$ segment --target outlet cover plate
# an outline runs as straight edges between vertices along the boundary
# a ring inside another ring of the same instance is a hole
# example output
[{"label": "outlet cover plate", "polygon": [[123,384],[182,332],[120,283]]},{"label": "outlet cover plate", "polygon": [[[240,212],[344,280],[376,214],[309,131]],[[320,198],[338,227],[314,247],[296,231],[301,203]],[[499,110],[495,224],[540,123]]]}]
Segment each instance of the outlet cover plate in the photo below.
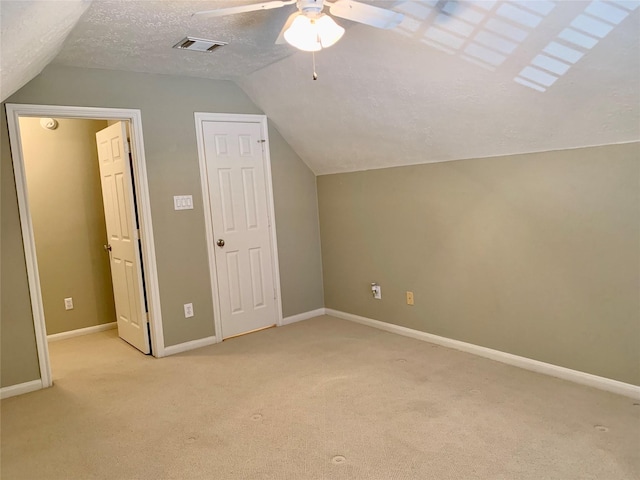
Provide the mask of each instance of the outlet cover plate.
[{"label": "outlet cover plate", "polygon": [[381,287],[378,285],[374,285],[376,286],[372,286],[372,291],[374,300],[375,299],[381,299]]},{"label": "outlet cover plate", "polygon": [[73,301],[72,297],[69,297],[64,299],[65,310],[71,310],[75,307],[73,305]]},{"label": "outlet cover plate", "polygon": [[414,296],[413,292],[409,291],[407,291],[406,294],[406,301],[407,305],[414,305]]}]

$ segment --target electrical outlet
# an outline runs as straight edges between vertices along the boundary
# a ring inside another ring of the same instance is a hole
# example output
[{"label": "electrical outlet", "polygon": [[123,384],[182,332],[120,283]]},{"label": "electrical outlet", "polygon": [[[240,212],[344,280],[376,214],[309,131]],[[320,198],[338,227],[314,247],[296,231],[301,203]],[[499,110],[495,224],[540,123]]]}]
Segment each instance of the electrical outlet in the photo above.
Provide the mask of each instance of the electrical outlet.
[{"label": "electrical outlet", "polygon": [[74,308],[73,304],[73,300],[70,296],[69,298],[65,298],[64,301],[65,310],[70,310]]},{"label": "electrical outlet", "polygon": [[184,312],[185,318],[190,318],[194,316],[193,304],[191,303],[187,303],[189,304],[184,304]]},{"label": "electrical outlet", "polygon": [[406,294],[406,301],[407,305],[414,305],[414,296],[413,292],[409,291],[407,291]]}]

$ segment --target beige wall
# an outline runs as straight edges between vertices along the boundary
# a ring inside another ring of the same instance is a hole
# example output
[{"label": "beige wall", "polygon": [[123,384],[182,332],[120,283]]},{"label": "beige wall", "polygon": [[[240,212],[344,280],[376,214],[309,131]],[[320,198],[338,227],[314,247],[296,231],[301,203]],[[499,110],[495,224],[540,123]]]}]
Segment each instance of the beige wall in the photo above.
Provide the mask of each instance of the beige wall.
[{"label": "beige wall", "polygon": [[[6,101],[10,103],[51,104],[61,105],[131,108],[141,110],[156,249],[165,341],[166,346],[214,335],[213,304],[208,265],[195,129],[194,112],[237,113],[262,113],[234,83],[184,77],[51,66]],[[298,238],[312,237],[318,226],[314,184],[311,173],[280,136],[271,128],[271,156],[276,205],[275,216],[281,265],[283,308],[286,316],[322,307],[322,288],[319,247],[311,241],[308,249],[286,249]],[[26,287],[23,250],[19,248],[20,230],[15,219],[17,206],[15,192],[3,190],[2,235],[8,237],[17,259],[5,270],[4,257],[1,276],[17,280],[15,285],[2,284],[3,316],[1,320],[3,348],[5,343],[4,329],[10,328],[25,344],[33,342],[33,329]],[[19,354],[20,345],[10,350],[2,350],[2,386],[18,382],[5,382],[5,370],[22,382],[34,379],[37,365],[32,349]],[[193,194],[195,206],[194,210],[174,211],[172,197],[179,194]],[[11,173],[9,150],[2,146],[2,171]],[[195,317],[184,319],[183,303],[194,303]],[[3,184],[13,182],[3,175]],[[10,305],[5,307],[5,297],[10,297]],[[308,290],[298,289],[296,285],[306,285]],[[11,315],[4,315],[4,309],[11,310]],[[6,137],[6,126],[1,133]],[[9,214],[5,220],[5,207]]]},{"label": "beige wall", "polygon": [[[327,307],[630,383],[640,386],[640,143],[561,151],[413,166],[318,177],[325,301]],[[382,300],[372,300],[369,283],[376,281],[382,285]],[[415,307],[405,305],[405,290],[415,293]]]},{"label": "beige wall", "polygon": [[[273,175],[274,201],[276,213],[278,250],[287,254],[279,253],[283,310],[284,317],[320,308],[324,305],[322,279],[322,267],[318,213],[316,178],[312,171],[304,164],[288,145],[274,126],[269,125],[269,135]],[[300,275],[301,271],[313,272],[313,275]],[[285,233],[296,231],[296,236]],[[278,165],[273,164],[276,158]],[[306,225],[299,229],[298,225]]]},{"label": "beige wall", "polygon": [[32,318],[29,292],[18,210],[17,196],[11,161],[6,118],[4,110],[0,116],[0,202],[1,215],[0,220],[0,387],[14,385],[40,378],[34,329]]},{"label": "beige wall", "polygon": [[[107,241],[95,133],[107,127],[107,122],[103,120],[58,119],[58,129],[48,130],[40,126],[40,118],[20,118],[20,129],[31,216],[34,232],[47,334],[54,334],[116,321],[108,255],[102,247]],[[74,306],[73,310],[65,310],[63,299],[67,297],[73,297]]]}]

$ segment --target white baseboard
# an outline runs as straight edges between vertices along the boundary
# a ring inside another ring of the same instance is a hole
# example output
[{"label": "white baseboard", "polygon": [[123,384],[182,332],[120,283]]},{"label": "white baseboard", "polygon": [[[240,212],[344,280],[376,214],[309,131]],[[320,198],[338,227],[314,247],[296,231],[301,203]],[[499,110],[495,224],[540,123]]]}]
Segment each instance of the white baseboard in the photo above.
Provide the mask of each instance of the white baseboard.
[{"label": "white baseboard", "polygon": [[531,359],[476,345],[431,334],[392,324],[371,319],[364,317],[327,308],[325,314],[383,330],[389,332],[432,343],[462,351],[528,370],[596,388],[640,400],[640,387],[630,384]]},{"label": "white baseboard", "polygon": [[168,346],[164,348],[164,356],[168,356],[199,348],[217,343],[217,336],[211,336],[204,338],[182,343],[176,345]]},{"label": "white baseboard", "polygon": [[43,388],[41,379],[35,380],[19,384],[1,388],[0,391],[0,398],[3,399],[27,393],[35,391]]},{"label": "white baseboard", "polygon": [[117,322],[110,322],[112,323],[103,324],[59,333],[55,334],[47,335],[47,342],[62,340],[74,337],[86,335],[99,332],[113,329],[117,328]]},{"label": "white baseboard", "polygon": [[[163,356],[169,356],[175,354],[218,343],[216,335],[204,338],[167,347],[165,347]],[[282,326],[320,316],[325,314],[325,308],[320,308],[315,310],[283,318],[281,325]]]},{"label": "white baseboard", "polygon": [[325,315],[325,308],[321,308],[306,312],[283,318],[281,323],[281,327],[282,326],[320,316]]}]

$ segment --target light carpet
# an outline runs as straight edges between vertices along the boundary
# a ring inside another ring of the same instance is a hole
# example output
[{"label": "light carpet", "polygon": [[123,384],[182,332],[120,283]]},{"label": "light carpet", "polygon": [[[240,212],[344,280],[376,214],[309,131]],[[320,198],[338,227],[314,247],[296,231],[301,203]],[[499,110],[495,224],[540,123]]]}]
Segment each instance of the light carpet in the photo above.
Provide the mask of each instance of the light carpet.
[{"label": "light carpet", "polygon": [[325,316],[283,327],[267,330],[168,358],[156,359],[140,354],[109,331],[50,344],[54,387],[1,401],[1,479],[299,479],[499,479],[618,480],[640,478],[640,406],[634,400],[335,318]]}]

